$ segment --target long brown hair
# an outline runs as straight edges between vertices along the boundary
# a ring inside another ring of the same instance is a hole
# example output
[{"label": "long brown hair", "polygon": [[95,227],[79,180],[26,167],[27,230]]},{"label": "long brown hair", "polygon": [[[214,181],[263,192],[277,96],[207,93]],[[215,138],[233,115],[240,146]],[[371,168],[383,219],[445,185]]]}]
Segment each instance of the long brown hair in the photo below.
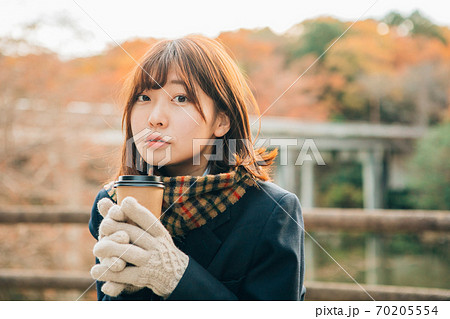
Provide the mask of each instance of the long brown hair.
[{"label": "long brown hair", "polygon": [[[278,153],[277,149],[268,152],[265,147],[254,149],[249,120],[249,109],[253,109],[258,116],[260,112],[256,101],[247,83],[246,79],[221,43],[200,35],[190,35],[185,37],[173,40],[162,40],[153,45],[133,70],[125,83],[122,93],[125,105],[122,120],[122,129],[125,133],[120,166],[116,178],[121,175],[133,175],[142,174],[145,169],[146,165],[141,169],[137,164],[140,156],[134,144],[130,147],[127,143],[133,137],[131,127],[130,115],[138,95],[146,89],[159,89],[165,85],[170,67],[175,67],[184,84],[188,99],[192,101],[204,120],[206,120],[199,103],[195,89],[195,83],[215,102],[215,114],[222,112],[229,117],[231,125],[230,129],[223,137],[223,160],[218,161],[210,160],[210,175],[230,171],[233,167],[242,166],[256,179],[270,181],[271,166]],[[231,150],[229,143],[230,139],[236,141],[236,147]],[[260,131],[261,125],[260,120],[257,137]],[[230,153],[233,158],[229,158]]]}]

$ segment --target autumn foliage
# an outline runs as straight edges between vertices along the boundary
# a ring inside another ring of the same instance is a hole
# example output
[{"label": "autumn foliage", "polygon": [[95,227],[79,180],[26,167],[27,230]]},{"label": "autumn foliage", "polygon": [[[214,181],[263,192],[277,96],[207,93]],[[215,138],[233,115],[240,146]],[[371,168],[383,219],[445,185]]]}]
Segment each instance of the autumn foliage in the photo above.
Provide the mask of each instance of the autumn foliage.
[{"label": "autumn foliage", "polygon": [[[450,28],[436,26],[416,12],[406,18],[397,13],[388,14],[382,21],[366,20],[357,22],[347,31],[352,22],[345,22],[326,17],[305,21],[294,26],[283,35],[276,35],[269,28],[254,30],[241,29],[237,31],[221,33],[218,38],[227,48],[249,80],[262,112],[268,115],[293,117],[308,121],[326,121],[341,120],[412,124],[439,121],[448,114],[449,105],[450,43]],[[117,96],[124,78],[139,59],[157,39],[132,39],[119,45],[112,45],[100,55],[61,61],[56,54],[51,53],[10,56],[0,55],[0,62],[2,90],[14,96],[40,98],[53,101],[61,107],[72,101],[119,103]]]},{"label": "autumn foliage", "polygon": [[[448,27],[434,25],[417,11],[406,17],[394,12],[379,21],[371,19],[355,22],[325,17],[301,22],[283,34],[275,34],[268,28],[253,30],[242,29],[231,32],[223,32],[217,38],[234,58],[247,78],[264,116],[281,116],[316,122],[337,121],[354,121],[376,123],[418,125],[426,126],[447,121],[450,117],[450,31]],[[120,103],[119,94],[123,81],[140,58],[158,39],[132,39],[118,45],[112,45],[99,55],[65,60],[46,49],[37,49],[27,54],[11,54],[0,41],[0,117],[2,151],[0,161],[0,184],[6,191],[0,194],[0,202],[44,204],[61,204],[67,196],[75,206],[80,201],[89,206],[99,185],[114,168],[98,164],[116,151],[108,145],[99,146],[89,138],[109,129],[120,131]],[[69,181],[71,187],[83,187],[87,180],[90,195],[78,199],[61,194],[61,188]],[[71,173],[73,168],[82,173],[82,182],[73,178],[80,173]],[[35,189],[45,189],[44,193],[36,193]],[[62,172],[68,172],[64,178]]]}]

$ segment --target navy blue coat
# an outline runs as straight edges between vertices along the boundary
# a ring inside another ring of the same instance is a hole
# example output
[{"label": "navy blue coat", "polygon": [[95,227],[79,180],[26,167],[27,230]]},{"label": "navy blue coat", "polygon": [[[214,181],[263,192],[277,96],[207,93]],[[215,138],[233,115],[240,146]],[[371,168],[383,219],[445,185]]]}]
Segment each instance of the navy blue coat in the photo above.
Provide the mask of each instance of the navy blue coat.
[{"label": "navy blue coat", "polygon": [[[258,182],[262,189],[249,187],[243,197],[235,204],[203,226],[188,233],[183,241],[175,240],[175,245],[189,256],[189,264],[179,283],[167,300],[303,300],[305,295],[304,278],[304,234],[300,203],[296,195],[285,190],[270,182]],[[164,300],[147,288],[131,294],[123,293],[116,298],[103,294],[101,288],[103,282],[97,281],[97,294],[99,300]],[[98,228],[102,219],[97,209],[97,202],[104,197],[109,197],[105,190],[101,190],[95,199],[89,224],[90,233],[98,240]]]}]

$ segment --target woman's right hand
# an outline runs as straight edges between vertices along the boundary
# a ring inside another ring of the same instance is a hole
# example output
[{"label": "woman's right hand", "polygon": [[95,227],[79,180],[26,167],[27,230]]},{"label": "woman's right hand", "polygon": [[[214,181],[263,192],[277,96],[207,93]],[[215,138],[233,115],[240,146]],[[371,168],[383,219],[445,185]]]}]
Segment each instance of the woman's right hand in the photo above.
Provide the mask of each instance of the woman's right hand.
[{"label": "woman's right hand", "polygon": [[[118,230],[111,235],[106,236],[102,230],[102,225],[105,220],[113,220],[116,222],[126,222],[126,218],[120,210],[118,206],[114,204],[109,198],[104,198],[97,203],[98,210],[103,217],[103,220],[99,227],[99,241],[104,240],[109,240],[123,244],[128,244],[130,240],[128,234],[122,230]],[[104,294],[115,297],[124,292],[131,293],[142,289],[142,287],[138,287],[131,285],[108,281],[103,284],[101,289]],[[126,266],[126,262],[118,257],[110,257],[108,258],[99,258],[101,265],[105,265],[112,271],[122,271]]]}]

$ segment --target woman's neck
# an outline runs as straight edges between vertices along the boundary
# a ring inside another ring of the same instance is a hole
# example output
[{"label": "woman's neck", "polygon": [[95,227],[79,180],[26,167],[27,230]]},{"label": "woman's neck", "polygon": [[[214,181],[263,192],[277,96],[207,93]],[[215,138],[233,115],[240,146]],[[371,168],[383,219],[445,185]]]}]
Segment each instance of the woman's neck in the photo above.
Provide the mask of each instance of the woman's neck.
[{"label": "woman's neck", "polygon": [[154,168],[154,171],[155,175],[167,176],[171,177],[178,176],[202,176],[205,171],[207,168],[208,162],[204,162],[206,163],[202,163],[199,165],[193,165],[189,166],[178,164],[170,165],[161,167],[160,169]]}]

